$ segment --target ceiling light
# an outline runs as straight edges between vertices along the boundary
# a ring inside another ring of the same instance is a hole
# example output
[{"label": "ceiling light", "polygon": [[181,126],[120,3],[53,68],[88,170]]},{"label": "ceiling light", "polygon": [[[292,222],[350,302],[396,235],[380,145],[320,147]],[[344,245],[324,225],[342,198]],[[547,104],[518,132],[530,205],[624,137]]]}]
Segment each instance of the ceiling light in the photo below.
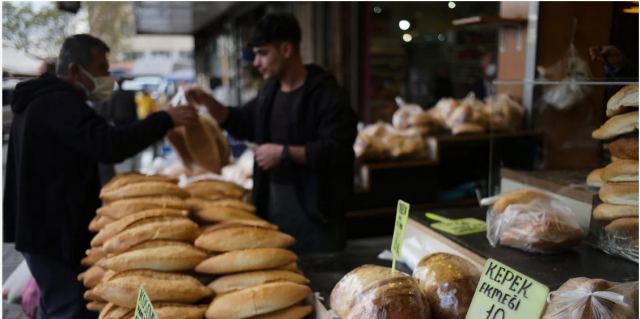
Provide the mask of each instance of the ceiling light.
[{"label": "ceiling light", "polygon": [[450,9],[454,9],[456,6],[455,2],[451,1],[448,2],[448,6]]},{"label": "ceiling light", "polygon": [[409,21],[405,20],[400,20],[399,23],[399,28],[402,30],[407,30],[409,29],[411,25]]},{"label": "ceiling light", "polygon": [[404,33],[406,34],[403,34],[402,38],[404,42],[408,42],[407,43],[412,41],[413,37],[408,33]]},{"label": "ceiling light", "polygon": [[376,5],[373,9],[374,13],[376,14],[380,14],[382,11],[381,7],[377,6]]}]

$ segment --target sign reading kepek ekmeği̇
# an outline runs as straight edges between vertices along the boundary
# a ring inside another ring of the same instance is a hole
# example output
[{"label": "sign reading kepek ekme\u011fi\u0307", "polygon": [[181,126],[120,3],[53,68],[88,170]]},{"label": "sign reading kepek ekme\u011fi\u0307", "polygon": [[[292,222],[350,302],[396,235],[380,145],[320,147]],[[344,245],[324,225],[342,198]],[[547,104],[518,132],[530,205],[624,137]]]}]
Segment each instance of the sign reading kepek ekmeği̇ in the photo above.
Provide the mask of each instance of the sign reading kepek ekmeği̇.
[{"label": "sign reading kepek ekme\u011fi\u0307", "polygon": [[488,259],[485,264],[483,272],[477,287],[471,304],[466,316],[467,319],[519,319],[540,318],[542,312],[546,304],[546,300],[549,290],[546,286],[497,261],[492,259]]}]

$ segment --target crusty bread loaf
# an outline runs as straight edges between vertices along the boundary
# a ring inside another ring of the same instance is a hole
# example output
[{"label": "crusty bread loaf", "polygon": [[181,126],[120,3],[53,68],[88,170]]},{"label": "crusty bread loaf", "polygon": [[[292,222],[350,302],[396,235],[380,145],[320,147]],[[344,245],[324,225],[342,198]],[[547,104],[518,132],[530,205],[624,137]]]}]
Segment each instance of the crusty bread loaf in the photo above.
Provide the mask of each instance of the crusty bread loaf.
[{"label": "crusty bread loaf", "polygon": [[622,159],[606,166],[602,174],[602,178],[607,182],[638,182],[639,178],[638,173],[638,160],[630,160]]},{"label": "crusty bread loaf", "polygon": [[625,86],[608,99],[606,110],[606,115],[609,117],[625,112],[626,109],[633,108],[637,109],[639,96],[638,89],[638,85],[629,85]]},{"label": "crusty bread loaf", "polygon": [[100,313],[99,318],[100,319],[125,319],[129,313],[131,313],[132,309],[117,306],[112,303],[107,303],[106,305]]},{"label": "crusty bread loaf", "polygon": [[[153,304],[154,309],[157,319],[203,319],[206,311],[207,307],[206,305],[191,305],[175,303],[163,303],[162,302]],[[135,310],[132,310],[123,317],[129,319],[135,319]]]},{"label": "crusty bread loaf", "polygon": [[198,220],[206,223],[219,222],[229,221],[234,220],[262,220],[257,216],[248,212],[234,208],[228,207],[209,207],[202,210],[199,210],[194,213]]},{"label": "crusty bread loaf", "polygon": [[630,134],[628,135],[620,136],[608,144],[608,148],[611,154],[612,158],[638,160],[639,149],[638,142],[638,138],[637,134]]},{"label": "crusty bread loaf", "polygon": [[174,273],[169,273],[146,270],[129,270],[117,274],[113,276],[108,280],[104,281],[94,288],[94,292],[103,299],[122,307],[135,308],[139,287],[143,286],[151,301],[156,302],[192,303],[209,296],[212,294],[211,290],[191,276]]},{"label": "crusty bread loaf", "polygon": [[254,205],[249,204],[237,199],[228,199],[210,200],[196,197],[192,197],[185,200],[187,204],[191,210],[196,211],[204,209],[210,207],[228,207],[246,211],[251,213],[255,213],[256,209]]},{"label": "crusty bread loaf", "polygon": [[592,132],[592,138],[600,140],[605,140],[609,139],[628,133],[636,131],[638,128],[638,111],[635,111],[614,116],[605,122],[601,127],[597,129]]},{"label": "crusty bread loaf", "polygon": [[309,280],[302,275],[291,271],[277,270],[266,270],[264,271],[257,271],[234,274],[220,277],[208,284],[208,287],[212,289],[216,295],[219,295],[267,283],[284,281],[302,284],[308,284]]},{"label": "crusty bread loaf", "polygon": [[214,252],[222,252],[254,248],[285,248],[295,244],[295,239],[291,236],[272,229],[258,227],[240,226],[220,229],[211,231],[200,235],[195,241],[195,246]]},{"label": "crusty bread loaf", "polygon": [[256,316],[250,318],[252,319],[302,319],[307,317],[313,310],[313,306],[297,305],[298,306],[293,306],[280,310],[274,312]]},{"label": "crusty bread loaf", "polygon": [[599,196],[602,201],[606,203],[612,204],[625,205],[638,205],[638,182],[627,182],[625,183],[607,183],[602,186],[599,191]]},{"label": "crusty bread loaf", "polygon": [[292,306],[307,297],[311,292],[308,286],[287,282],[276,282],[261,285],[233,292],[216,297],[209,306],[206,313],[206,318],[217,319],[236,319],[249,318],[258,315],[269,313]]},{"label": "crusty bread loaf", "polygon": [[97,210],[97,214],[107,216],[114,219],[120,219],[126,216],[146,210],[160,208],[165,208],[181,210],[188,210],[188,207],[184,201],[184,200],[178,197],[166,196],[153,196],[149,197],[143,197],[119,200],[108,204],[108,205],[101,207]]},{"label": "crusty bread loaf", "polygon": [[146,219],[158,217],[168,217],[172,216],[177,217],[188,215],[188,211],[164,208],[154,208],[156,209],[151,209],[132,214],[122,218],[106,226],[92,239],[91,244],[93,246],[100,246],[107,240],[126,229],[126,228],[139,221]]},{"label": "crusty bread loaf", "polygon": [[81,260],[81,264],[85,266],[92,266],[96,264],[99,260],[105,257],[105,254],[101,247],[93,247],[90,249],[86,250],[86,256]]},{"label": "crusty bread loaf", "polygon": [[527,204],[535,200],[550,200],[550,196],[538,191],[533,189],[527,188],[517,190],[501,194],[493,205],[493,213],[502,213],[509,205],[516,204]]},{"label": "crusty bread loaf", "polygon": [[100,312],[106,305],[107,304],[106,302],[94,301],[89,301],[86,306],[87,310],[96,312]]},{"label": "crusty bread loaf", "polygon": [[133,172],[116,175],[106,184],[102,187],[100,195],[116,189],[126,185],[142,182],[162,182],[177,183],[177,179],[171,177],[160,175],[146,175]]},{"label": "crusty bread loaf", "polygon": [[123,186],[103,193],[100,197],[103,201],[110,202],[128,198],[132,198],[154,196],[172,196],[181,198],[185,198],[189,197],[189,193],[173,183],[167,182],[141,182]]},{"label": "crusty bread loaf", "polygon": [[92,266],[84,272],[78,275],[78,281],[82,282],[85,287],[90,289],[98,285],[102,280],[105,274],[105,270],[98,266]]},{"label": "crusty bread loaf", "polygon": [[639,225],[638,221],[638,217],[623,217],[615,220],[608,224],[604,229],[606,233],[614,235],[618,237],[636,239],[637,241]]},{"label": "crusty bread loaf", "polygon": [[106,241],[103,246],[104,253],[116,253],[124,251],[137,244],[150,240],[161,239],[191,242],[198,234],[198,225],[185,217],[175,217],[157,217],[144,219],[136,222],[129,226],[124,230]]},{"label": "crusty bread loaf", "polygon": [[277,268],[291,263],[297,261],[297,257],[293,252],[279,248],[256,248],[229,252],[208,258],[198,265],[195,270],[202,273],[217,274],[224,274],[248,271],[270,269]]},{"label": "crusty bread loaf", "polygon": [[213,173],[220,173],[222,167],[228,163],[229,157],[229,153],[228,146],[215,120],[207,116],[199,116],[199,122],[195,125],[184,126],[185,139],[187,148],[194,162],[201,167]]},{"label": "crusty bread loaf", "polygon": [[445,253],[435,253],[422,258],[414,270],[413,276],[419,283],[430,305],[433,316],[439,318],[464,319],[468,310],[481,274],[479,269],[463,258],[453,255]]},{"label": "crusty bread loaf", "polygon": [[398,271],[394,272],[389,268],[372,265],[363,265],[346,274],[336,285],[331,292],[330,301],[331,308],[340,318],[351,319],[419,318],[431,318],[429,306],[415,279]]},{"label": "crusty bread loaf", "polygon": [[242,187],[234,183],[228,181],[208,179],[209,180],[202,180],[193,182],[187,185],[185,188],[193,197],[201,197],[205,198],[213,194],[219,194],[223,195],[227,198],[241,199],[248,191]]},{"label": "crusty bread loaf", "polygon": [[263,220],[231,220],[227,221],[221,222],[211,225],[206,226],[201,228],[201,234],[209,232],[226,228],[230,228],[242,226],[258,227],[276,230],[279,228],[275,225]]},{"label": "crusty bread loaf", "polygon": [[599,187],[603,185],[604,181],[602,177],[602,173],[604,172],[604,168],[599,168],[592,170],[588,175],[586,181],[587,184],[591,186]]},{"label": "crusty bread loaf", "polygon": [[104,227],[115,220],[115,219],[102,215],[96,215],[92,220],[89,225],[88,229],[92,232],[98,232]]},{"label": "crusty bread loaf", "polygon": [[602,203],[595,208],[593,212],[593,218],[600,220],[611,220],[624,217],[638,217],[638,206],[634,205],[616,205],[612,204]]},{"label": "crusty bread loaf", "polygon": [[194,162],[193,158],[190,153],[186,143],[185,129],[184,125],[173,129],[168,132],[166,136],[168,140],[173,147],[176,152],[181,160],[183,164],[186,168],[190,169]]},{"label": "crusty bread loaf", "polygon": [[189,244],[174,241],[158,240],[154,240],[139,244],[121,253],[101,260],[98,265],[104,268],[116,271],[120,271],[136,269],[145,269],[161,271],[184,271],[191,270],[201,262],[208,257],[206,252]]}]

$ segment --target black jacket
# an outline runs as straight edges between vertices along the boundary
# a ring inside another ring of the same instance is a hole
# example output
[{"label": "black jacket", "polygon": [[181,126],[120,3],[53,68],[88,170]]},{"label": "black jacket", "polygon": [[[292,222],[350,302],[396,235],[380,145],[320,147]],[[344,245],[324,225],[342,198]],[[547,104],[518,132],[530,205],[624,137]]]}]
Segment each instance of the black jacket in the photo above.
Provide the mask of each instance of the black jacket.
[{"label": "black jacket", "polygon": [[120,88],[114,92],[110,99],[97,105],[96,112],[108,121],[113,123],[116,125],[126,125],[134,122],[138,120],[137,111],[137,107],[135,101],[135,92],[126,90]]},{"label": "black jacket", "polygon": [[173,125],[171,118],[164,112],[156,113],[143,121],[120,127],[110,126],[87,105],[82,94],[67,82],[50,75],[44,75],[36,79],[20,83],[16,88],[12,106],[14,116],[9,141],[3,204],[4,242],[15,242],[18,251],[47,255],[65,261],[78,262],[88,247],[91,235],[88,231],[88,225],[100,204],[99,197],[98,162],[119,162],[135,154],[162,137]]},{"label": "black jacket", "polygon": [[[294,105],[293,128],[293,140],[290,145],[304,145],[306,152],[306,166],[294,166],[292,182],[296,187],[298,198],[313,219],[323,222],[330,222],[339,214],[343,214],[353,189],[353,167],[354,157],[353,144],[357,134],[357,117],[349,105],[347,95],[339,86],[334,77],[317,66],[309,65],[307,75],[299,105]],[[230,108],[228,117],[223,126],[235,138],[246,140],[261,144],[270,142],[270,116],[274,97],[280,86],[278,81],[268,80],[260,91],[257,98],[242,107]],[[258,209],[258,213],[265,216],[268,208],[269,192],[269,184],[268,173],[255,164],[253,176],[254,182],[253,197]],[[315,207],[311,207],[311,203],[319,203]]]}]

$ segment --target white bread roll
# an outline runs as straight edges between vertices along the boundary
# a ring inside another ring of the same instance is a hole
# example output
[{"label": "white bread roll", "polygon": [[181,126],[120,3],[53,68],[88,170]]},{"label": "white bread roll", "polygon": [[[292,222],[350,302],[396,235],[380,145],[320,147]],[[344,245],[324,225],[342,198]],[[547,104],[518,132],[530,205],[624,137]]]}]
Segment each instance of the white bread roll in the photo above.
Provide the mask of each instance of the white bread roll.
[{"label": "white bread roll", "polygon": [[148,218],[137,222],[131,225],[121,232],[106,241],[102,247],[106,254],[122,252],[135,245],[150,240],[162,239],[189,242],[195,239],[198,234],[198,225],[193,222],[189,219],[185,217],[157,217],[153,218]]},{"label": "white bread roll", "polygon": [[205,198],[213,194],[218,194],[222,195],[227,198],[241,199],[249,191],[238,185],[231,182],[219,180],[214,180],[210,179],[208,180],[202,180],[193,182],[185,186],[185,190],[186,190],[194,197],[200,197]]},{"label": "white bread roll", "polygon": [[606,233],[612,234],[618,237],[628,238],[637,240],[638,236],[639,223],[638,222],[638,217],[626,217],[617,219],[608,224],[604,229]]},{"label": "white bread roll", "polygon": [[639,93],[638,92],[638,85],[627,85],[621,89],[610,98],[607,103],[606,112],[607,117],[611,117],[615,115],[619,114],[625,111],[625,108],[638,108]]},{"label": "white bread roll", "polygon": [[548,200],[552,199],[548,195],[533,189],[525,188],[501,194],[493,205],[493,213],[502,213],[509,205],[516,204],[527,204],[536,200]]},{"label": "white bread roll", "polygon": [[598,187],[601,187],[604,183],[604,182],[602,175],[603,171],[604,173],[604,168],[599,168],[592,170],[588,175],[586,181],[587,185]]},{"label": "white bread roll", "polygon": [[629,160],[621,159],[617,161],[610,164],[605,167],[602,176],[603,180],[610,182],[638,182],[639,178],[638,173],[638,160]]},{"label": "white bread roll", "polygon": [[188,207],[184,201],[184,200],[178,197],[166,196],[152,196],[150,197],[143,197],[119,200],[108,204],[108,205],[101,207],[97,210],[97,214],[106,216],[117,220],[135,213],[146,210],[160,208],[165,208],[181,210],[188,210]]},{"label": "white bread roll", "polygon": [[304,318],[310,314],[313,310],[312,306],[301,305],[297,305],[270,313],[265,314],[252,317],[250,319],[300,319]]},{"label": "white bread roll", "polygon": [[91,244],[93,246],[100,246],[106,241],[124,230],[133,224],[142,220],[157,217],[168,217],[172,216],[177,217],[183,217],[188,215],[188,211],[164,208],[155,208],[138,212],[122,218],[106,226],[92,239]]},{"label": "white bread roll", "polygon": [[309,280],[302,275],[291,271],[277,270],[268,270],[264,271],[258,271],[234,274],[220,277],[208,284],[208,287],[212,289],[216,295],[221,295],[227,293],[252,287],[267,283],[276,282],[291,282],[301,284],[308,284]]},{"label": "white bread roll", "polygon": [[263,220],[232,220],[230,221],[221,222],[211,225],[205,226],[201,228],[201,234],[209,232],[226,228],[231,228],[235,227],[244,226],[258,227],[276,230],[279,228],[275,225]]},{"label": "white bread roll", "polygon": [[191,270],[201,262],[208,257],[206,252],[189,244],[174,241],[158,240],[153,240],[135,246],[122,253],[102,259],[98,264],[102,268],[118,271],[137,269],[145,269],[161,271],[184,271]]},{"label": "white bread roll", "polygon": [[212,294],[211,290],[203,285],[196,279],[190,276],[174,273],[169,273],[146,270],[129,270],[117,274],[113,276],[108,280],[104,281],[94,288],[94,293],[101,298],[121,307],[130,308],[135,308],[139,288],[142,285],[152,302],[161,302],[192,303],[209,296]]},{"label": "white bread roll", "polygon": [[102,187],[100,195],[116,189],[126,185],[142,182],[159,182],[178,183],[177,179],[171,177],[160,175],[146,175],[138,173],[133,172],[127,173],[119,174],[115,176],[106,184]]},{"label": "white bread roll", "polygon": [[605,122],[601,127],[597,129],[592,132],[592,136],[594,139],[603,140],[609,139],[628,133],[632,132],[638,129],[638,111],[635,111],[614,116]]},{"label": "white bread roll", "polygon": [[304,285],[287,282],[277,282],[275,283],[270,283],[229,293],[215,298],[209,306],[206,313],[206,318],[217,319],[236,319],[249,318],[254,316],[268,313],[289,307],[299,302],[307,297],[311,292],[310,288]]},{"label": "white bread roll", "polygon": [[613,220],[618,218],[627,217],[638,217],[638,206],[634,205],[616,205],[612,204],[602,203],[595,208],[593,212],[593,218],[600,220]]},{"label": "white bread roll", "polygon": [[200,235],[195,241],[195,246],[214,252],[223,252],[237,250],[256,248],[285,248],[294,244],[295,240],[292,236],[279,232],[280,231],[265,228],[240,226],[220,229],[211,231]]},{"label": "white bread roll", "polygon": [[249,212],[250,213],[255,213],[256,209],[254,205],[249,204],[237,199],[229,198],[228,199],[210,200],[202,198],[194,197],[186,198],[186,202],[189,206],[191,210],[196,211],[204,209],[210,207],[229,207]]},{"label": "white bread roll", "polygon": [[88,227],[90,232],[98,232],[107,225],[114,221],[115,221],[115,219],[102,215],[96,215],[92,220],[89,225]]},{"label": "white bread roll", "polygon": [[198,265],[195,270],[202,273],[215,274],[224,274],[248,271],[271,269],[280,267],[291,263],[297,261],[297,257],[293,252],[279,248],[256,248],[229,252],[208,258]]},{"label": "white bread roll", "polygon": [[196,211],[194,214],[199,220],[206,223],[217,222],[221,222],[235,220],[262,220],[257,216],[248,212],[234,208],[228,207],[209,207],[202,210]]},{"label": "white bread roll", "polygon": [[602,186],[599,191],[599,196],[602,201],[606,203],[612,204],[625,205],[638,205],[638,182],[627,182],[625,183],[607,183]]},{"label": "white bread roll", "polygon": [[163,182],[142,182],[138,183],[126,185],[116,189],[104,192],[100,197],[103,201],[110,202],[122,199],[155,196],[172,196],[181,198],[185,198],[189,197],[189,193],[173,183]]}]

